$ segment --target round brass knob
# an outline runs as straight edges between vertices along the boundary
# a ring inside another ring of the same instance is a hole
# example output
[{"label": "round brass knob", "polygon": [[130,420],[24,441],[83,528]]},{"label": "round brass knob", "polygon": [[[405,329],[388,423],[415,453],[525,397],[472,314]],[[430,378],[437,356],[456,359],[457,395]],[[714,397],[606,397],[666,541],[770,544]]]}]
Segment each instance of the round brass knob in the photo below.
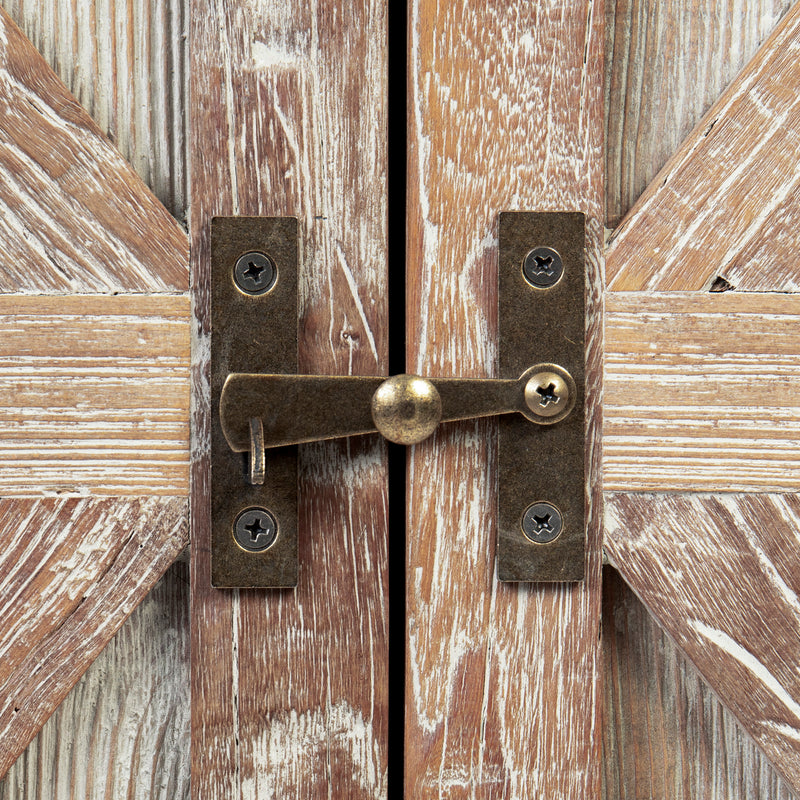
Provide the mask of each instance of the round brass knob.
[{"label": "round brass knob", "polygon": [[401,374],[389,378],[380,385],[372,397],[371,406],[372,417],[378,431],[388,440],[398,444],[409,445],[419,443],[431,435],[441,420],[442,412],[442,404],[439,392],[431,381],[414,375]]}]

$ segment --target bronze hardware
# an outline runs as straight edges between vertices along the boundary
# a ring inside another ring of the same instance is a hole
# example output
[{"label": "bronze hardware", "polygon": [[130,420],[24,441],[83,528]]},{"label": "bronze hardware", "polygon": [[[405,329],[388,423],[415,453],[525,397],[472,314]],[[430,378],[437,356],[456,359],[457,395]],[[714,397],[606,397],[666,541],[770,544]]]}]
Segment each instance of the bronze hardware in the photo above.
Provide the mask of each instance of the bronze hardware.
[{"label": "bronze hardware", "polygon": [[212,334],[211,338],[212,444],[212,585],[219,587],[286,587],[297,582],[297,443],[377,432],[394,442],[412,445],[425,439],[442,422],[501,415],[499,449],[498,579],[505,581],[575,581],[583,578],[585,528],[584,311],[585,307],[584,216],[579,213],[502,212],[499,223],[499,379],[297,375],[297,221],[284,218],[215,218],[212,222]]},{"label": "bronze hardware", "polygon": [[[255,449],[272,448],[340,437],[378,432],[391,441],[407,445],[419,443],[432,434],[438,423],[519,412],[529,420],[542,425],[552,425],[564,419],[574,407],[575,384],[568,372],[555,364],[542,364],[529,368],[517,380],[438,378],[398,375],[387,379],[378,377],[233,374],[227,377],[220,400],[220,415],[222,430],[232,451],[253,453]],[[253,424],[259,427],[260,444],[252,445]]]}]

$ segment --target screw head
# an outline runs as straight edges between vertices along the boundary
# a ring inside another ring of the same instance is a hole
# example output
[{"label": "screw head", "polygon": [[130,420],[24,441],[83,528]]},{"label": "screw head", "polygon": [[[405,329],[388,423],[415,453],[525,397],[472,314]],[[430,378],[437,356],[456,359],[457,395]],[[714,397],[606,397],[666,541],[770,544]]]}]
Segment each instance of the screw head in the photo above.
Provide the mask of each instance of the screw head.
[{"label": "screw head", "polygon": [[266,293],[274,286],[277,278],[277,268],[271,257],[263,252],[252,251],[242,255],[237,259],[234,269],[234,280],[238,288],[246,294],[259,295]]},{"label": "screw head", "polygon": [[234,524],[234,539],[241,548],[250,552],[261,552],[273,545],[277,538],[277,524],[272,514],[264,508],[252,507],[240,512]]},{"label": "screw head", "polygon": [[561,256],[557,251],[549,247],[541,246],[533,249],[528,252],[523,261],[523,273],[528,283],[537,288],[549,288],[555,285],[561,279],[564,270]]},{"label": "screw head", "polygon": [[575,382],[569,372],[559,365],[550,363],[535,365],[520,376],[520,384],[524,400],[520,405],[519,411],[528,419],[538,424],[551,425],[559,422],[569,415],[575,406],[577,397],[577,390]]},{"label": "screw head", "polygon": [[563,528],[563,521],[561,513],[553,504],[546,502],[538,502],[529,506],[523,514],[521,526],[525,536],[532,542],[542,544],[550,543],[559,537]]}]

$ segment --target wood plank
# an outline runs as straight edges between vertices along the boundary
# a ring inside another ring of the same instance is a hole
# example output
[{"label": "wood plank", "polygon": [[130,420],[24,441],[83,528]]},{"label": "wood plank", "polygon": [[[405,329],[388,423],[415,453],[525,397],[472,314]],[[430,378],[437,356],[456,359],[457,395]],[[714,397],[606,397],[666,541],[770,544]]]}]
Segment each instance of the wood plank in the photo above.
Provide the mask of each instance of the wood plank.
[{"label": "wood plank", "polygon": [[105,800],[110,797],[143,800],[183,800],[189,797],[189,615],[188,562],[179,562],[169,569],[93,663],[0,784],[0,798],[7,800]]},{"label": "wood plank", "polygon": [[[408,370],[425,375],[492,376],[497,368],[497,214],[504,210],[579,210],[588,213],[587,269],[594,294],[589,299],[587,385],[597,389],[588,399],[588,475],[598,475],[600,418],[600,250],[602,219],[602,62],[603,4],[577,1],[549,6],[516,2],[487,6],[476,0],[455,4],[416,0],[410,6],[407,306]],[[600,793],[598,651],[600,599],[599,534],[601,500],[596,479],[587,497],[590,524],[585,584],[541,586],[497,584],[495,573],[497,427],[491,420],[447,425],[411,453],[409,469],[407,560],[406,797],[597,797]]]},{"label": "wood plank", "polygon": [[68,91],[6,13],[0,9],[0,213],[0,291],[31,293],[111,293],[117,291],[172,291],[188,289],[188,256],[186,235]]},{"label": "wood plank", "polygon": [[[196,0],[192,3],[191,126],[192,228],[200,355],[207,348],[209,218],[215,214],[298,215],[301,233],[300,372],[382,374],[387,369],[386,316],[386,7],[383,0],[361,5],[339,2],[290,3]],[[386,448],[374,438],[309,446],[301,451],[300,505],[300,580],[296,591],[227,591],[210,589],[209,557],[207,364],[196,364],[194,425],[197,435],[192,478],[192,793],[197,798],[321,797],[376,798],[386,795],[387,745]]]},{"label": "wood plank", "polygon": [[603,731],[604,768],[603,795],[604,800],[637,800],[641,798],[668,798],[672,800],[727,800],[734,797],[743,800],[792,800],[796,797],[744,730],[721,704],[691,664],[614,570],[605,568],[603,578],[603,640],[605,683],[605,709]]},{"label": "wood plank", "polygon": [[0,500],[0,527],[3,543],[0,566],[2,607],[0,622],[0,775],[4,774],[144,596],[187,544],[186,498],[119,499],[73,498],[15,498]]},{"label": "wood plank", "polygon": [[190,303],[187,295],[51,296],[0,295],[0,496],[47,494],[74,495],[188,495],[189,449]]},{"label": "wood plank", "polygon": [[754,739],[795,792],[800,788],[800,702],[800,603],[796,552],[800,527],[800,498],[794,494],[772,495],[642,495],[609,493],[606,497],[606,553],[644,603],[675,640],[722,701]]},{"label": "wood plank", "polygon": [[606,226],[615,227],[723,91],[749,61],[791,5],[793,0],[749,0],[745,3],[715,0],[616,0],[607,3],[606,52]]},{"label": "wood plank", "polygon": [[654,491],[792,491],[800,490],[800,454],[796,445],[800,429],[800,298],[790,294],[699,293],[608,293],[606,300],[606,328],[603,462],[605,490]]},{"label": "wood plank", "polygon": [[93,0],[78,3],[73,0],[5,0],[1,4],[82,106],[173,216],[185,224],[188,198],[186,152],[187,4],[180,0]]},{"label": "wood plank", "polygon": [[[607,276],[609,289],[619,291],[708,289],[719,276],[738,289],[753,291],[798,291],[800,282],[792,237],[770,237],[773,221],[797,216],[794,200],[800,179],[795,156],[800,115],[800,100],[795,89],[800,81],[800,61],[796,58],[800,40],[800,5],[793,6],[747,68],[715,104],[633,208],[609,241]],[[755,262],[747,254],[758,251],[762,256]]]}]

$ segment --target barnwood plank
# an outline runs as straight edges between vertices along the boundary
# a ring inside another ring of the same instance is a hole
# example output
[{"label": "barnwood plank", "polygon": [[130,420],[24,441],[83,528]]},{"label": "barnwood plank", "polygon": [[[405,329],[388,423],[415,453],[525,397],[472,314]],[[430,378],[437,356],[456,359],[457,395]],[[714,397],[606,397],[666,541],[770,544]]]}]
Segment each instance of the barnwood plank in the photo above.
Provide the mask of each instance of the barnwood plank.
[{"label": "barnwood plank", "polygon": [[605,490],[650,491],[796,491],[800,489],[800,340],[800,296],[789,294],[671,292],[607,293],[606,302],[603,469]]},{"label": "barnwood plank", "polygon": [[[609,241],[607,275],[609,289],[619,291],[708,289],[719,276],[738,289],[753,291],[798,291],[799,286],[793,237],[785,234],[800,221],[796,198],[800,177],[797,161],[797,131],[800,126],[800,96],[795,89],[800,83],[800,3],[793,6],[744,71],[715,104],[645,192]],[[784,235],[771,236],[775,225]]]},{"label": "barnwood plank", "polygon": [[0,672],[0,774],[4,773],[187,542],[187,519],[189,302],[180,292],[188,287],[188,243],[185,234],[95,125],[4,11],[0,11],[0,175],[0,307],[3,384],[0,459],[0,531],[4,561],[0,591],[3,606],[2,665]]},{"label": "barnwood plank", "polygon": [[301,257],[300,372],[380,375],[387,369],[386,294],[386,6],[384,0],[365,3],[194,0],[191,5],[191,153],[193,260],[197,326],[194,423],[196,434],[192,486],[192,793],[197,798],[327,797],[376,798],[386,795],[387,767],[386,447],[374,437],[310,446],[301,450],[299,541],[300,579],[295,591],[211,590],[209,555],[207,370],[209,226],[212,215],[295,215],[300,219]]},{"label": "barnwood plank", "polygon": [[407,311],[408,370],[425,375],[493,376],[497,368],[497,217],[504,210],[581,210],[588,214],[587,268],[589,272],[587,386],[595,388],[588,398],[589,535],[585,584],[547,586],[498,584],[495,573],[497,426],[487,420],[443,426],[429,441],[412,449],[409,466],[407,566],[406,797],[598,797],[600,792],[598,680],[600,593],[599,539],[601,521],[599,483],[601,300],[603,3],[576,1],[551,5],[516,2],[491,5],[472,0],[456,4],[417,0],[410,5]]},{"label": "barnwood plank", "polygon": [[72,96],[7,14],[0,9],[0,244],[0,291],[30,293],[88,293],[178,291],[188,289],[186,235]]},{"label": "barnwood plank", "polygon": [[700,675],[621,578],[610,566],[603,571],[603,646],[606,695],[604,723],[602,727],[604,758],[603,799],[608,800],[638,800],[642,798],[668,798],[672,800],[794,800],[795,795],[730,713],[720,703]]},{"label": "barnwood plank", "polygon": [[606,495],[606,550],[610,559],[661,624],[796,792],[800,785],[800,601],[800,582],[796,555],[800,541],[800,499],[796,494],[642,495],[610,493]]},{"label": "barnwood plank", "polygon": [[186,120],[187,4],[182,0],[3,0],[2,5],[77,100],[169,211],[180,221],[185,222],[188,197],[186,165]]},{"label": "barnwood plank", "polygon": [[748,0],[744,2],[713,0],[611,0],[607,4],[606,53],[606,226],[615,227],[719,96],[753,56],[791,4],[793,0]]}]

